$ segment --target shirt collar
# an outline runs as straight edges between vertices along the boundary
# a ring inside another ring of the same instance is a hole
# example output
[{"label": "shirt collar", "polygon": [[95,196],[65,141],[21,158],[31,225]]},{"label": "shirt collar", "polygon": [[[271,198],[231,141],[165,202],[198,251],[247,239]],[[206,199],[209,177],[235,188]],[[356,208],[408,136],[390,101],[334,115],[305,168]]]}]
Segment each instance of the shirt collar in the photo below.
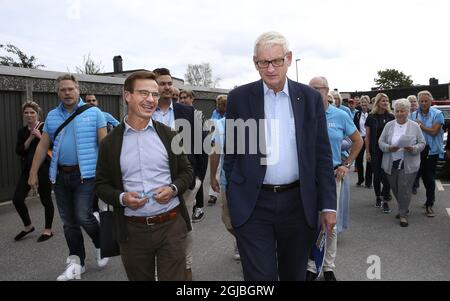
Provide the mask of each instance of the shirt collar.
[{"label": "shirt collar", "polygon": [[[288,82],[288,78],[286,77],[284,86],[282,91],[281,91],[278,93],[283,92],[289,97],[290,96],[289,93]],[[268,87],[264,81],[263,80],[264,95],[266,95],[271,91],[273,94],[274,92],[274,91]]]},{"label": "shirt collar", "polygon": [[153,124],[152,119],[150,119],[148,125],[147,123],[146,127],[141,130],[136,130],[129,125],[127,121],[128,117],[129,116],[125,116],[124,121],[125,126],[124,135],[125,135],[129,132],[127,131],[141,132],[145,131],[149,128],[154,128]]},{"label": "shirt collar", "polygon": [[[173,112],[173,101],[171,101],[168,111],[166,113],[172,110]],[[156,109],[156,111],[159,111],[163,113],[161,108],[158,106]]]}]

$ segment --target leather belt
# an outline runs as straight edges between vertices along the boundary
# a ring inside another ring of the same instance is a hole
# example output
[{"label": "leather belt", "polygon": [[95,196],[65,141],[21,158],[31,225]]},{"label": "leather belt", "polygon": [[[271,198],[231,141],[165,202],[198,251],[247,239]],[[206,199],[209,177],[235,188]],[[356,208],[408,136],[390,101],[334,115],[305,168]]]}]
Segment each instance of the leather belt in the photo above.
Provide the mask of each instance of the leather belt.
[{"label": "leather belt", "polygon": [[179,206],[178,206],[166,212],[158,215],[146,217],[134,216],[128,216],[126,217],[128,221],[144,224],[150,226],[168,221],[176,218],[178,214],[179,208]]},{"label": "leather belt", "polygon": [[64,165],[58,165],[58,169],[60,172],[67,173],[80,172],[79,165],[74,165],[70,166]]},{"label": "leather belt", "polygon": [[276,193],[286,191],[300,186],[300,183],[298,179],[297,181],[293,182],[293,183],[281,185],[277,185],[263,184],[261,187],[262,189],[271,191]]}]

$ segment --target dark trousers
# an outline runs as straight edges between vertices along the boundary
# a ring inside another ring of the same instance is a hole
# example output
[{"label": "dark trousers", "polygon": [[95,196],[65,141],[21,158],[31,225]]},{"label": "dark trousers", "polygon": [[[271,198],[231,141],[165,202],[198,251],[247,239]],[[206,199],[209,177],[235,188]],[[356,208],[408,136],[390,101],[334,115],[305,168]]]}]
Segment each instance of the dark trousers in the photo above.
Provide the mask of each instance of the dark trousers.
[{"label": "dark trousers", "polygon": [[235,228],[237,242],[244,274],[244,279],[248,281],[305,281],[308,257],[314,238],[314,230],[307,225],[299,190],[295,188],[284,192],[278,193],[261,190],[254,210],[248,221],[242,226]]},{"label": "dark trousers", "polygon": [[363,143],[363,146],[358,155],[355,162],[358,173],[358,183],[362,184],[365,180],[365,185],[367,186],[371,186],[372,184],[372,171],[371,164],[370,162],[366,162],[366,166],[365,175],[364,177],[364,162],[365,146]]},{"label": "dark trousers", "polygon": [[94,179],[85,179],[81,180],[80,172],[74,172],[70,173],[59,173],[54,188],[58,210],[63,223],[64,233],[69,249],[70,255],[77,255],[80,259],[80,264],[84,266],[84,261],[86,256],[83,237],[80,226],[84,229],[91,239],[96,248],[100,248],[99,233],[99,225],[93,214],[92,203],[92,198],[94,186]]},{"label": "dark trousers", "polygon": [[[385,173],[381,166],[383,153],[381,151],[377,151],[377,152],[371,155],[371,165],[373,173],[373,184],[376,197],[383,196],[384,201],[389,201],[390,197],[390,187],[389,182]],[[381,184],[383,184],[383,188],[381,190]]]},{"label": "dark trousers", "polygon": [[203,184],[203,180],[201,180],[201,183],[199,188],[196,194],[195,199],[195,205],[194,210],[195,212],[195,208],[203,208],[204,206],[204,199]]},{"label": "dark trousers", "polygon": [[[38,191],[42,205],[44,206],[45,214],[45,229],[51,229],[54,215],[54,208],[51,195],[52,185],[50,181],[48,172],[49,168],[48,164],[44,163],[41,167],[38,172]],[[27,207],[25,203],[25,199],[27,196],[31,188],[28,184],[29,171],[23,171],[20,176],[17,184],[13,199],[13,203],[25,227],[31,225],[31,221]]]},{"label": "dark trousers", "polygon": [[120,251],[122,260],[127,276],[130,281],[155,281],[155,259],[156,261],[158,281],[185,281],[186,261],[186,245],[187,227],[185,221],[179,213],[176,218],[162,223],[150,226],[143,224],[127,221],[128,240],[120,245]]},{"label": "dark trousers", "polygon": [[435,186],[436,170],[438,155],[430,155],[425,158],[422,158],[421,161],[419,173],[421,177],[426,190],[426,206],[433,206],[435,199]]}]

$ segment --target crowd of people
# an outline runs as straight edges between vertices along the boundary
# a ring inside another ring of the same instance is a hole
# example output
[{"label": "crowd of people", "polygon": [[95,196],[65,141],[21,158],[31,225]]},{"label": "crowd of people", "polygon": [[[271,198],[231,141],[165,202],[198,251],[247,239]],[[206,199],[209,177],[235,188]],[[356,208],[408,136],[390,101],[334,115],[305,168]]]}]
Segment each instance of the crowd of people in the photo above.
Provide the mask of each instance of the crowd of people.
[{"label": "crowd of people", "polygon": [[[120,255],[129,280],[166,280],[191,281],[193,261],[192,247],[193,223],[202,221],[205,216],[203,190],[209,189],[208,206],[221,200],[223,224],[236,241],[234,258],[241,261],[245,280],[315,280],[320,276],[310,253],[319,231],[326,233],[327,249],[323,266],[323,275],[326,281],[336,281],[335,268],[338,235],[348,228],[350,193],[350,170],[358,171],[357,185],[375,190],[374,206],[389,214],[393,209],[391,191],[398,204],[396,217],[402,227],[407,227],[411,195],[416,193],[420,177],[426,189],[425,215],[434,217],[436,163],[443,150],[443,114],[431,105],[433,96],[427,91],[391,102],[386,94],[380,93],[372,100],[366,95],[348,100],[348,106],[344,105],[341,93],[330,89],[327,78],[321,76],[313,77],[307,86],[288,79],[287,72],[292,62],[292,53],[285,37],[278,32],[266,32],[257,38],[254,46],[253,61],[261,80],[235,88],[228,95],[219,95],[211,119],[214,126],[209,126],[202,111],[195,109],[195,92],[175,88],[168,68],[134,72],[125,79],[123,97],[127,107],[127,114],[121,122],[98,108],[98,99],[91,93],[81,99],[79,84],[74,75],[64,75],[55,80],[60,105],[48,113],[45,123],[40,121],[40,107],[36,102],[28,101],[21,107],[26,124],[18,133],[16,152],[22,159],[22,169],[13,202],[25,228],[14,239],[19,241],[34,230],[24,201],[31,188],[37,188],[45,211],[45,227],[38,241],[42,242],[51,238],[54,209],[50,193],[53,188],[68,248],[67,266],[56,280],[65,281],[79,278],[85,271],[86,255],[81,227],[87,233],[96,249],[95,257],[99,267],[105,267],[110,259],[101,256],[98,199],[111,206],[114,214],[112,232],[120,247]],[[239,128],[239,121],[255,121],[260,126]],[[208,164],[210,168],[210,186],[203,187]]]}]

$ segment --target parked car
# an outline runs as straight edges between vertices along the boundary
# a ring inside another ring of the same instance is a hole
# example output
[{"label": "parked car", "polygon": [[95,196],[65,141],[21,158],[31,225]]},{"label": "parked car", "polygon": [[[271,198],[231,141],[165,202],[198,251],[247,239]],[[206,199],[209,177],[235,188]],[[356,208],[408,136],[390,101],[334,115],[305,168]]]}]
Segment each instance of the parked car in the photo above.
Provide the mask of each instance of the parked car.
[{"label": "parked car", "polygon": [[447,131],[450,127],[450,105],[437,105],[432,107],[438,109],[443,112],[444,116],[444,128],[443,126],[444,131]]}]

